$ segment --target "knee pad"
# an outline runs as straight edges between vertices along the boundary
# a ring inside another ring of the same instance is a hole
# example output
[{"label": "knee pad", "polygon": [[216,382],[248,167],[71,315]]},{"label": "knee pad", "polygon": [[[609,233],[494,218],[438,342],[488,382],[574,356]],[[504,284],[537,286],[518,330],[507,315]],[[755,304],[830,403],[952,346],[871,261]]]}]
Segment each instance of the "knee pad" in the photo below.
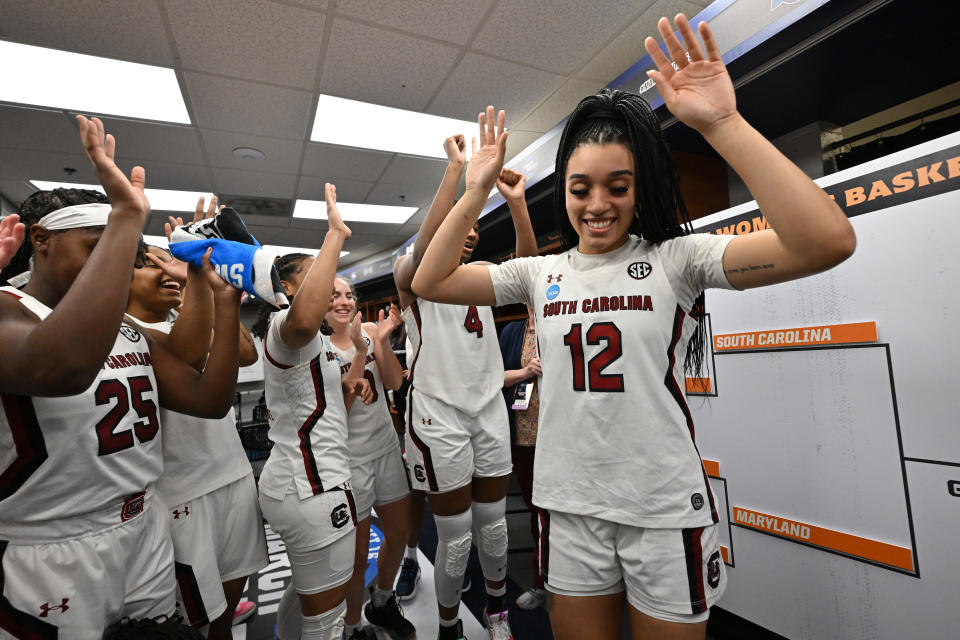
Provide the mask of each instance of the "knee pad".
[{"label": "knee pad", "polygon": [[505,508],[506,500],[504,498],[496,502],[488,503],[474,502],[472,507],[475,525],[478,533],[478,546],[479,557],[484,576],[489,580],[496,581],[504,580],[506,573],[506,560],[508,545],[507,523],[505,517]]},{"label": "knee pad", "polygon": [[443,607],[453,607],[459,603],[462,578],[465,573],[470,552],[472,536],[471,537],[472,517],[471,510],[451,516],[435,516],[438,538],[434,577],[437,599]]},{"label": "knee pad", "polygon": [[338,606],[321,614],[313,616],[302,616],[301,640],[341,640],[344,626],[344,617],[346,610],[346,602],[342,601]]}]

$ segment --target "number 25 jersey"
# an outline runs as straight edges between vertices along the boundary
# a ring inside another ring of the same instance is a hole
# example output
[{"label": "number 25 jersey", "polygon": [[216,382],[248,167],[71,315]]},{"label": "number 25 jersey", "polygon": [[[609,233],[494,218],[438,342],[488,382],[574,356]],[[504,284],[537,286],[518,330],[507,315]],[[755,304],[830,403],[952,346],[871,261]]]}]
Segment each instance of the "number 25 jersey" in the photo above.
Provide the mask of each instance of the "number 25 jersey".
[{"label": "number 25 jersey", "polygon": [[[162,469],[162,449],[158,411],[159,401],[147,337],[124,323],[101,370],[90,387],[80,394],[61,397],[37,397],[0,394],[0,520],[11,522],[34,522],[75,516],[106,508],[144,489],[157,479]],[[45,305],[15,289],[3,287],[0,295],[12,295],[42,320],[52,311]]]},{"label": "number 25 jersey", "polygon": [[722,268],[722,256],[730,237],[693,234],[655,244],[630,236],[625,245],[602,255],[584,255],[575,248],[560,255],[515,259],[489,269],[498,305],[523,301],[535,309],[537,339],[543,372],[533,494],[534,503],[545,509],[596,517],[637,527],[676,528],[705,526],[717,520],[714,503],[694,439],[694,427],[684,392],[684,363],[688,341],[697,326],[689,311],[704,287],[730,287]]}]

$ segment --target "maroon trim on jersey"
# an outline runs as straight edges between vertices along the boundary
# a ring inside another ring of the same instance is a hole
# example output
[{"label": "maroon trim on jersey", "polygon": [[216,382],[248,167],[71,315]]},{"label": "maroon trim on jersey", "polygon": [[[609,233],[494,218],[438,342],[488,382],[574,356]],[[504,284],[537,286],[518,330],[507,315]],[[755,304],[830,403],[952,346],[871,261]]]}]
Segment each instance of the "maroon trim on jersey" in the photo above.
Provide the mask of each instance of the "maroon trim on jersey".
[{"label": "maroon trim on jersey", "polygon": [[701,538],[704,528],[681,529],[685,554],[688,583],[692,614],[700,614],[708,610],[703,577],[703,558]]},{"label": "maroon trim on jersey", "polygon": [[538,549],[539,569],[540,575],[544,581],[549,581],[548,577],[549,565],[549,539],[550,517],[549,511],[541,508],[538,513],[539,527],[538,543],[539,547]]},{"label": "maroon trim on jersey", "polygon": [[42,464],[48,456],[41,428],[37,419],[31,397],[6,394],[0,394],[0,400],[9,424],[17,456],[13,461],[0,475],[0,501],[12,496]]},{"label": "maroon trim on jersey", "polygon": [[10,295],[18,300],[22,299],[23,296],[10,291],[2,291],[2,293],[6,293],[6,294]]},{"label": "maroon trim on jersey", "polygon": [[305,471],[314,496],[324,491],[310,439],[310,433],[324,413],[326,406],[322,374],[320,367],[320,357],[325,354],[322,352],[310,362],[310,369],[316,400],[316,407],[298,431],[300,442],[300,450],[304,461]]},{"label": "maroon trim on jersey", "polygon": [[348,504],[351,514],[354,525],[357,527],[358,523],[356,505],[352,490],[345,487],[340,487],[340,490],[344,491]]},{"label": "maroon trim on jersey", "polygon": [[[674,375],[674,369],[676,362],[676,348],[682,335],[683,325],[686,314],[678,305],[676,309],[673,326],[671,342],[668,348],[668,367],[664,382],[666,386],[678,404],[686,420],[691,439],[699,459],[701,459],[695,440],[695,432],[693,418],[683,392]],[[707,495],[711,510],[712,520],[715,523],[719,522],[719,516],[706,473],[701,460],[701,468],[703,476],[705,491]]]},{"label": "maroon trim on jersey", "polygon": [[414,379],[414,371],[424,340],[421,315],[416,298],[410,306],[418,329],[419,339],[419,343],[412,362],[409,368],[409,381],[412,386]]},{"label": "maroon trim on jersey", "polygon": [[175,575],[188,620],[193,627],[200,627],[209,623],[209,618],[203,602],[201,591],[192,566],[184,563],[175,562]]},{"label": "maroon trim on jersey", "polygon": [[49,640],[58,638],[58,628],[35,617],[26,612],[16,609],[8,599],[3,596],[4,588],[4,574],[2,568],[2,557],[5,553],[8,541],[0,540],[0,628],[16,638],[26,640]]},{"label": "maroon trim on jersey", "polygon": [[285,365],[280,363],[273,358],[269,353],[267,346],[267,337],[265,336],[263,341],[264,349],[264,354],[266,358],[271,364],[277,368],[282,369],[288,369],[292,368],[292,365]]},{"label": "maroon trim on jersey", "polygon": [[[414,390],[412,385],[408,392],[408,428],[411,438],[415,445],[420,451],[424,461],[425,471],[430,491],[439,492],[435,471],[429,446],[419,438],[414,429],[413,422],[413,411],[412,407]],[[416,465],[414,465],[412,471],[416,479]]]}]

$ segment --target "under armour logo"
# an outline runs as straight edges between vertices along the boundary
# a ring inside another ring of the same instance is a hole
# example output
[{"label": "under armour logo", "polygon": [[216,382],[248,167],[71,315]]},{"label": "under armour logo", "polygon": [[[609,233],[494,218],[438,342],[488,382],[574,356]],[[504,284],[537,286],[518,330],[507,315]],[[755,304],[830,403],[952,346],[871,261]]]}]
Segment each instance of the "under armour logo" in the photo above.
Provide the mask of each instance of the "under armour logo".
[{"label": "under armour logo", "polygon": [[422,418],[421,420],[422,424],[427,425],[432,425],[432,419],[430,418]]},{"label": "under armour logo", "polygon": [[38,617],[47,617],[50,611],[59,610],[62,614],[62,612],[66,612],[69,608],[67,604],[70,598],[63,598],[61,604],[51,606],[48,602],[43,604],[40,606],[41,612]]},{"label": "under armour logo", "polygon": [[550,284],[556,282],[560,282],[562,279],[562,275],[564,274],[559,274],[555,275],[549,274],[547,277],[547,283]]},{"label": "under armour logo", "polygon": [[189,509],[189,505],[184,505],[183,509],[182,511],[178,510],[173,510],[174,519],[179,519],[182,514],[185,517],[189,515],[190,513]]}]

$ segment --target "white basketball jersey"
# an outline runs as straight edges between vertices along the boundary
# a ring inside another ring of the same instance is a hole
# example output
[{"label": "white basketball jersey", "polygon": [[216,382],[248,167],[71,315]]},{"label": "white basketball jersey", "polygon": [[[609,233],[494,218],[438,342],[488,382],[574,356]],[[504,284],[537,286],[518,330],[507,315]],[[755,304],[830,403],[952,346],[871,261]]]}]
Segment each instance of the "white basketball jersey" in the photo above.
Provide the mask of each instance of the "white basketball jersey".
[{"label": "white basketball jersey", "polygon": [[[347,416],[348,432],[348,444],[352,466],[356,466],[377,458],[398,448],[399,442],[389,413],[379,369],[375,360],[375,352],[376,346],[365,330],[361,329],[364,338],[368,345],[368,351],[365,361],[364,376],[369,383],[374,393],[375,399],[369,406],[357,399],[353,404]],[[330,348],[338,359],[341,375],[347,375],[356,353],[356,348],[351,345],[349,349],[341,349],[330,341]]]},{"label": "white basketball jersey", "polygon": [[[172,507],[182,504],[239,479],[253,472],[237,433],[234,411],[232,407],[222,419],[204,419],[160,408],[160,418],[164,429],[163,450],[164,469],[156,485],[157,490],[167,506]],[[142,327],[169,334],[172,328],[170,322],[146,323],[133,318]]]},{"label": "white basketball jersey", "polygon": [[413,355],[407,354],[411,388],[456,408],[469,415],[477,415],[491,399],[500,393],[504,380],[504,369],[491,307],[455,305],[430,302],[419,297],[402,313],[413,350]]},{"label": "white basketball jersey", "polygon": [[[35,397],[0,394],[0,520],[11,522],[33,522],[72,517],[107,508],[145,490],[160,474],[162,467],[162,449],[157,388],[147,338],[131,326],[124,324],[99,374],[88,389],[77,395],[61,397]],[[2,287],[0,295],[12,295],[42,320],[52,313],[50,309],[35,299],[11,287]]]},{"label": "white basketball jersey", "polygon": [[585,255],[574,249],[559,255],[514,260],[489,268],[498,303],[527,302],[535,308],[537,340],[543,371],[535,469],[534,502],[543,508],[591,516],[639,527],[676,528],[704,526],[718,521],[713,498],[695,443],[692,417],[685,398],[683,366],[687,344],[697,324],[689,315],[695,299],[705,287],[730,287],[722,269],[722,254],[730,238],[699,234],[677,238],[656,245],[631,236],[625,246],[602,255]]},{"label": "white basketball jersey", "polygon": [[273,316],[264,343],[265,394],[268,412],[269,436],[274,446],[261,474],[259,485],[261,493],[281,501],[287,493],[296,490],[301,500],[335,488],[350,480],[350,461],[347,443],[347,420],[341,385],[340,366],[323,335],[318,334],[302,349],[291,349],[281,342],[279,327],[290,310],[284,309]]}]

